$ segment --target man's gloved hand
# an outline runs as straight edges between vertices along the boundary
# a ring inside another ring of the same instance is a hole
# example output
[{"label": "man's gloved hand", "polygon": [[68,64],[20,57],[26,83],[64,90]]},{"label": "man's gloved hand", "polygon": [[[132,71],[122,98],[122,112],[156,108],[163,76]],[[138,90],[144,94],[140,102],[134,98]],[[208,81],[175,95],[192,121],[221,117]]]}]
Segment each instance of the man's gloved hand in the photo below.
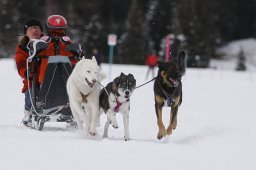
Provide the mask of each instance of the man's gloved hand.
[{"label": "man's gloved hand", "polygon": [[71,37],[66,36],[62,36],[60,40],[61,42],[65,44],[68,43],[72,43],[71,39],[69,38]]},{"label": "man's gloved hand", "polygon": [[33,46],[33,41],[29,41],[27,45],[27,49],[29,50],[29,54],[32,55],[34,51]]},{"label": "man's gloved hand", "polygon": [[45,41],[47,43],[49,43],[51,41],[51,37],[46,35],[44,36],[43,36],[39,39]]}]

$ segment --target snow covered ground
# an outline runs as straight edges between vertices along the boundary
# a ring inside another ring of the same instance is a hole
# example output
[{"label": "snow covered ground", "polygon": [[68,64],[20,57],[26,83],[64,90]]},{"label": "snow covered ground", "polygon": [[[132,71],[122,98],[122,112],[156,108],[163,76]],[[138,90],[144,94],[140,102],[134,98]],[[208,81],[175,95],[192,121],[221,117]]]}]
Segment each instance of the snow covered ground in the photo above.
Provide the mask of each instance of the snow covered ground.
[{"label": "snow covered ground", "polygon": [[[84,170],[88,169],[97,170],[109,169],[114,170],[154,170],[158,169],[193,170],[256,170],[255,160],[256,156],[256,111],[255,107],[256,95],[256,71],[238,72],[230,70],[188,69],[183,79],[183,102],[178,113],[178,126],[172,135],[161,140],[156,140],[157,130],[156,117],[154,111],[153,82],[135,90],[131,99],[130,122],[130,133],[132,140],[127,142],[123,141],[123,127],[121,115],[118,116],[119,129],[109,128],[109,139],[102,139],[103,127],[106,118],[104,114],[101,118],[101,125],[98,129],[98,136],[94,138],[89,138],[82,135],[76,130],[72,130],[64,123],[46,123],[42,131],[33,130],[22,126],[24,96],[21,92],[21,82],[12,59],[0,60],[0,74],[1,78],[0,89],[1,116],[0,121],[0,170]],[[146,82],[145,75],[147,70],[146,66],[122,65],[113,65],[111,80],[122,72],[134,74],[138,85]],[[164,112],[165,123],[169,118],[169,109],[165,107]],[[108,75],[109,67],[105,64],[102,68]],[[109,77],[102,83],[106,85],[109,80]]]}]

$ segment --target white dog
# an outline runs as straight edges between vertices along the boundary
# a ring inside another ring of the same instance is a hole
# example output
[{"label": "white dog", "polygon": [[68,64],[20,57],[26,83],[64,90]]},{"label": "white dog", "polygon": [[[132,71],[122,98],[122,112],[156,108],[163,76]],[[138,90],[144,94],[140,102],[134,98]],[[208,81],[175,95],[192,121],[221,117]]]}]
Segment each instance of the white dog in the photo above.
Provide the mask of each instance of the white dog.
[{"label": "white dog", "polygon": [[84,131],[86,135],[90,133],[92,136],[96,135],[96,129],[97,123],[99,116],[99,99],[100,87],[99,82],[105,78],[106,76],[100,69],[94,56],[92,59],[83,59],[78,62],[75,67],[67,81],[67,90],[69,98],[70,106],[73,116],[77,123],[80,130]]}]

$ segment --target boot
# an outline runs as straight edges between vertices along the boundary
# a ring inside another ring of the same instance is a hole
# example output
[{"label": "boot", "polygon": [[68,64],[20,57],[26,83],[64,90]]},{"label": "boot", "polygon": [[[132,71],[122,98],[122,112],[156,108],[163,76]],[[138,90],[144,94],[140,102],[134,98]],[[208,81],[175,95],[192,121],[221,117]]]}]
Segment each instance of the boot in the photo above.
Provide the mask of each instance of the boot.
[{"label": "boot", "polygon": [[32,115],[30,111],[26,110],[24,110],[24,113],[25,115],[22,121],[23,125],[30,127],[31,127],[32,123]]}]

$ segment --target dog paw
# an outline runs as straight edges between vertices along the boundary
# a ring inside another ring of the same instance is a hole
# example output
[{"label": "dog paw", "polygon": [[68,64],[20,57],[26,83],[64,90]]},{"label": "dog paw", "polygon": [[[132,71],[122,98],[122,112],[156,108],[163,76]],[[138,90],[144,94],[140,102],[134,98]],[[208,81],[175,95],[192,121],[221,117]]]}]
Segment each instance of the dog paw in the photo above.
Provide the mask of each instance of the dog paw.
[{"label": "dog paw", "polygon": [[164,136],[165,138],[165,136],[158,134],[157,137],[157,139],[161,140]]},{"label": "dog paw", "polygon": [[175,130],[177,126],[177,122],[174,122],[172,126],[172,129]]},{"label": "dog paw", "polygon": [[95,136],[96,134],[96,132],[90,132],[90,134],[91,136]]},{"label": "dog paw", "polygon": [[120,127],[117,125],[113,125],[112,124],[113,128],[118,129]]},{"label": "dog paw", "polygon": [[116,123],[112,123],[113,128],[117,129],[118,128],[119,128],[118,124]]},{"label": "dog paw", "polygon": [[159,140],[166,136],[167,135],[167,131],[164,129],[160,129],[162,130],[159,130],[157,137],[158,140],[159,138]]},{"label": "dog paw", "polygon": [[131,138],[129,137],[125,137],[124,135],[124,140],[127,141],[131,140]]},{"label": "dog paw", "polygon": [[169,126],[167,129],[167,135],[171,135],[172,133],[172,127]]}]

